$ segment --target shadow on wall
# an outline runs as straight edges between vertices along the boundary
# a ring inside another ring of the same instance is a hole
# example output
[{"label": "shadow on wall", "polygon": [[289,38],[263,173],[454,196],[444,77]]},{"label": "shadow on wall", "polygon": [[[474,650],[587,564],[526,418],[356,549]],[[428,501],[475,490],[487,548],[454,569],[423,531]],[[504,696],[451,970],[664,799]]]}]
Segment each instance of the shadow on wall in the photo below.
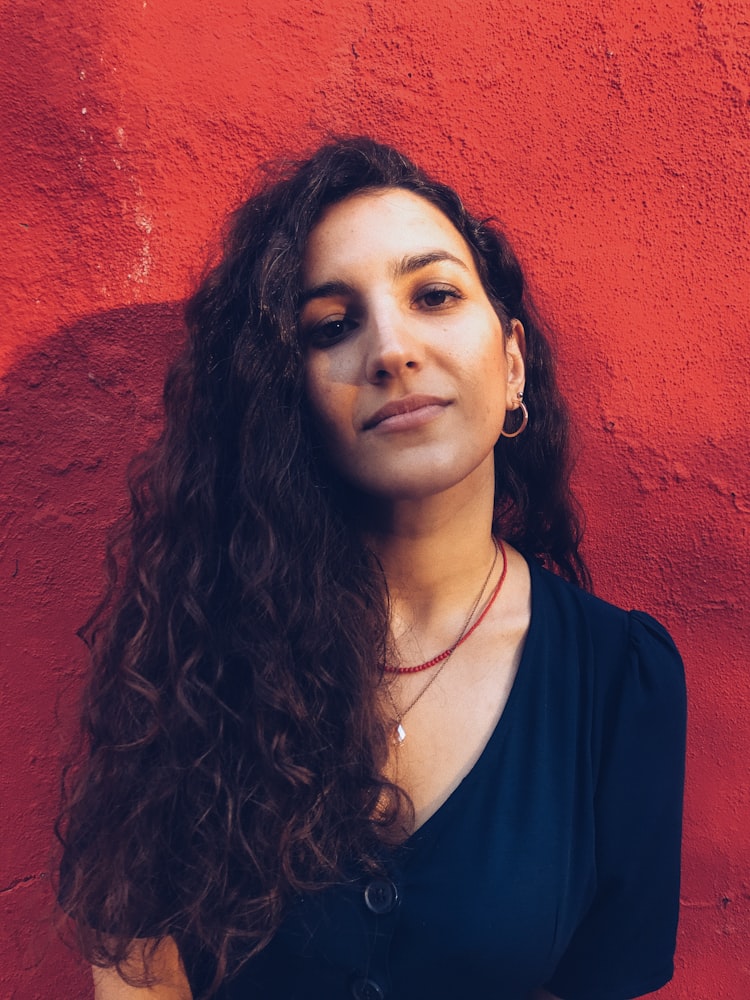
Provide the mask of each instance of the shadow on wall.
[{"label": "shadow on wall", "polygon": [[[24,541],[21,526],[30,520],[36,528],[57,524],[80,528],[82,541],[101,525],[108,524],[122,505],[124,472],[131,455],[158,434],[161,418],[161,396],[165,369],[181,343],[183,331],[180,303],[164,303],[119,309],[88,317],[48,338],[7,372],[0,411],[0,429],[8,467],[3,474],[0,498],[10,502],[11,523],[5,525],[9,543]],[[23,574],[17,574],[17,586],[23,586]]]},{"label": "shadow on wall", "polygon": [[42,346],[20,359],[0,382],[0,575],[0,646],[2,652],[0,749],[1,855],[0,866],[0,920],[6,931],[0,944],[0,996],[29,1000],[48,1000],[49,996],[86,999],[91,994],[90,975],[60,942],[55,930],[50,855],[51,831],[57,806],[60,762],[70,748],[85,652],[75,633],[88,616],[103,586],[103,554],[107,529],[127,507],[126,470],[131,457],[158,434],[161,421],[161,396],[165,370],[184,336],[180,303],[163,303],[119,309],[89,317],[47,338]]}]

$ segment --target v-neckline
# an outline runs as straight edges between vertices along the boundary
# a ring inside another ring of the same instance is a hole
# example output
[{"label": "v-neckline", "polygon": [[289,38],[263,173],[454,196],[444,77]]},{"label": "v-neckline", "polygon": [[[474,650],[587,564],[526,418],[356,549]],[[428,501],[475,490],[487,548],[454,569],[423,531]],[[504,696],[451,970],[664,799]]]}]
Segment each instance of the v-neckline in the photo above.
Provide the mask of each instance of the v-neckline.
[{"label": "v-neckline", "polygon": [[520,660],[505,704],[498,719],[485,744],[473,764],[456,786],[428,817],[403,841],[396,848],[397,852],[417,846],[439,822],[442,816],[450,811],[468,787],[475,781],[482,770],[484,763],[491,755],[496,744],[503,739],[512,722],[515,706],[520,697],[530,671],[529,666],[537,639],[537,574],[540,570],[532,561],[526,560],[529,569],[530,587],[530,615],[528,628],[523,643]]}]

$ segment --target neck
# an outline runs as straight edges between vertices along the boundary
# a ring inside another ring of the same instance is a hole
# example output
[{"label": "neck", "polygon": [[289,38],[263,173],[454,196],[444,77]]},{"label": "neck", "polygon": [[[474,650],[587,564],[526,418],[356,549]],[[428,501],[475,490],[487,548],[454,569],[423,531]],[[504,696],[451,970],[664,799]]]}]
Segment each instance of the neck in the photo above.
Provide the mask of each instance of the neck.
[{"label": "neck", "polygon": [[404,662],[428,658],[454,639],[492,563],[495,553],[491,530],[495,483],[486,483],[483,488],[459,491],[458,495],[446,493],[416,501],[398,501],[380,509],[370,523],[368,538],[384,569],[390,594],[392,635]]},{"label": "neck", "polygon": [[445,590],[452,590],[464,580],[468,585],[475,581],[478,573],[488,568],[494,551],[491,528],[492,520],[491,516],[480,519],[471,519],[461,524],[452,523],[433,529],[422,527],[420,531],[371,536],[371,543],[383,566],[392,600],[404,600],[419,597],[425,598],[432,594],[438,595]]}]

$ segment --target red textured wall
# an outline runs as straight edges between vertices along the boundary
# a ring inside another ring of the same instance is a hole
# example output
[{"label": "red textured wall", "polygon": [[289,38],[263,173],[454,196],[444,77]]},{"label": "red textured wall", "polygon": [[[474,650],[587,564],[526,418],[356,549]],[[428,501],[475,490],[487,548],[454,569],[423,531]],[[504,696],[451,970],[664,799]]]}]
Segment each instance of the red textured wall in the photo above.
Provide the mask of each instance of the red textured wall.
[{"label": "red textured wall", "polygon": [[683,908],[676,980],[662,995],[670,1000],[746,1000],[750,993],[749,795],[748,562],[748,151],[750,99],[750,19],[746,0],[414,0],[407,4],[378,0],[96,0],[82,5],[51,0],[6,0],[0,6],[0,108],[3,157],[0,215],[3,236],[0,423],[1,657],[0,998],[89,998],[88,976],[56,941],[50,926],[49,855],[60,757],[69,729],[84,656],[74,635],[99,589],[103,533],[123,503],[123,471],[128,455],[156,431],[164,363],[179,338],[179,301],[203,258],[205,247],[259,159],[314,144],[329,130],[370,132],[396,142],[465,193],[474,210],[499,213],[516,240],[560,327],[561,374],[580,426],[579,491],[588,512],[588,552],[600,594],[623,605],[644,607],[668,624],[685,656],[691,699]]}]

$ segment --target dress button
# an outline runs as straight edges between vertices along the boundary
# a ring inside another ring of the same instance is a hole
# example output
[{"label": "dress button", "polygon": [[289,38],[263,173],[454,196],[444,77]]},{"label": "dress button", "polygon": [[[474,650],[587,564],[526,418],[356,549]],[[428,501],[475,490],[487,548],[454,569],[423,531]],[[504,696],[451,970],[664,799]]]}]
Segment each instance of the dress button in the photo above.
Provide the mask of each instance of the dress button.
[{"label": "dress button", "polygon": [[367,908],[372,912],[378,915],[386,914],[392,911],[398,903],[398,891],[396,887],[391,881],[384,879],[375,879],[368,884],[364,891],[364,897]]},{"label": "dress button", "polygon": [[360,978],[353,981],[351,991],[354,1000],[384,1000],[385,996],[385,992],[375,981],[365,978]]}]

